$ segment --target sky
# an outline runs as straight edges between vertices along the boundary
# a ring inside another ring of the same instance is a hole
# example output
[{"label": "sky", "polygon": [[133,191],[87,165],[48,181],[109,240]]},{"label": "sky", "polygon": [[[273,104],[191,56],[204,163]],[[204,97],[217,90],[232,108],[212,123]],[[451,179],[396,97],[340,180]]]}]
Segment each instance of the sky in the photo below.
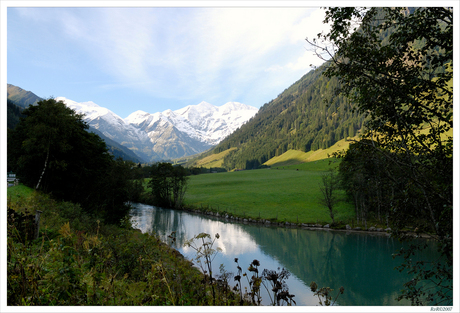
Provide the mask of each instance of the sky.
[{"label": "sky", "polygon": [[[204,101],[220,106],[232,100],[259,108],[276,97],[310,70],[312,65],[321,65],[321,60],[310,51],[305,37],[313,38],[328,26],[323,24],[324,10],[313,2],[297,2],[295,7],[270,6],[259,1],[252,7],[243,6],[151,7],[156,2],[143,2],[144,7],[7,7],[7,82],[32,92],[43,98],[62,96],[77,102],[91,101],[112,111],[123,119],[136,110],[142,110],[150,113],[161,112],[168,109],[175,110]],[[110,2],[99,2],[109,6]]]}]

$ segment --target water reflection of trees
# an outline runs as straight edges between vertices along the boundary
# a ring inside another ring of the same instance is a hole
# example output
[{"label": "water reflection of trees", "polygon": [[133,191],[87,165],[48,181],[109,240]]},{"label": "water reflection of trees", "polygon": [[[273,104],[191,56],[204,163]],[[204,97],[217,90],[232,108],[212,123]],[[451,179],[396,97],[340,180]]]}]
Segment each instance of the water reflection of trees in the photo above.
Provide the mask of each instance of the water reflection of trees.
[{"label": "water reflection of trees", "polygon": [[132,221],[138,224],[138,228],[145,232],[154,233],[160,237],[163,241],[168,242],[168,236],[175,230],[176,244],[173,246],[178,249],[187,250],[183,245],[185,241],[202,232],[211,234],[220,233],[221,237],[217,245],[223,250],[222,253],[234,258],[237,254],[250,253],[257,250],[257,245],[252,236],[242,229],[242,225],[237,223],[226,223],[218,219],[201,215],[196,215],[181,211],[166,209],[157,209],[151,206],[140,204],[134,204],[134,208],[131,212]]},{"label": "water reflection of trees", "polygon": [[312,280],[317,282],[319,286],[327,286],[337,290],[344,285],[345,293],[340,296],[339,303],[343,305],[399,305],[408,303],[400,303],[395,300],[402,285],[409,280],[406,275],[393,269],[402,260],[393,260],[391,254],[401,247],[401,243],[386,236],[372,236],[365,234],[346,233],[320,230],[311,231],[294,228],[272,227],[228,223],[199,215],[192,215],[179,211],[162,209],[152,211],[151,218],[145,217],[145,223],[151,222],[150,232],[155,224],[155,231],[164,241],[174,229],[176,238],[176,247],[181,248],[186,240],[201,232],[207,232],[214,236],[215,231],[221,234],[219,245],[229,257],[237,257],[237,253],[250,253],[258,247],[264,253],[275,259],[308,286]]},{"label": "water reflection of trees", "polygon": [[307,286],[311,281],[315,281],[321,286],[329,286],[337,291],[343,285],[347,291],[341,296],[339,303],[353,305],[399,305],[408,303],[401,303],[395,300],[399,291],[404,283],[408,281],[407,274],[398,272],[394,269],[402,260],[393,260],[392,254],[401,247],[401,243],[387,236],[362,234],[347,234],[339,232],[320,230],[311,231],[299,229],[257,227],[253,226],[245,228],[254,238],[264,252],[275,257],[295,275],[301,279]]}]

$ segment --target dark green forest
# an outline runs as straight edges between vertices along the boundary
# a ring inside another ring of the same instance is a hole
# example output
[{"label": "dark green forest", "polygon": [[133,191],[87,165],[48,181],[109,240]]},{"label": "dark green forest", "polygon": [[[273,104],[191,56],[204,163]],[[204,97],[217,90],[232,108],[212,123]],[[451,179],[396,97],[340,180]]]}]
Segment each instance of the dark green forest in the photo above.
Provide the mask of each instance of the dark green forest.
[{"label": "dark green forest", "polygon": [[19,122],[21,115],[22,117],[22,113],[23,108],[22,108],[9,99],[7,101],[7,129],[14,129]]}]

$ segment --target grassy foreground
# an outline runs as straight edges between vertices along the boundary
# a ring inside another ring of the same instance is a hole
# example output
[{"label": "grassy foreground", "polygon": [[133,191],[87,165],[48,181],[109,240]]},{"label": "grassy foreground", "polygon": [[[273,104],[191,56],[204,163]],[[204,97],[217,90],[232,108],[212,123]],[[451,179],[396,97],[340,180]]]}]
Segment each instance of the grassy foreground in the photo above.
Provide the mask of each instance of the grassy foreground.
[{"label": "grassy foreground", "polygon": [[[90,305],[122,305],[126,306],[139,305],[228,305],[241,304],[234,293],[216,288],[211,295],[209,285],[203,280],[204,276],[175,250],[163,243],[154,235],[144,234],[132,229],[128,219],[122,221],[120,225],[108,225],[83,211],[79,205],[67,202],[59,202],[22,185],[8,188],[7,287],[7,302],[8,306],[51,305],[69,306]],[[21,215],[26,209],[30,212],[33,220],[35,212],[42,211],[40,219],[40,236],[35,240],[30,226],[22,227],[28,220]]]},{"label": "grassy foreground", "polygon": [[[294,302],[285,285],[285,271],[272,271],[270,275],[260,275],[257,268],[260,264],[258,260],[253,260],[247,271],[238,266],[239,271],[235,276],[221,267],[218,275],[215,270],[212,275],[202,273],[174,249],[164,243],[154,234],[144,234],[132,228],[128,218],[121,220],[119,225],[110,225],[83,211],[79,205],[68,202],[58,202],[48,196],[21,185],[8,188],[7,285],[7,306],[14,306],[153,306],[177,305],[186,306],[233,306],[260,305],[260,283],[266,287],[281,286],[272,292],[271,305],[290,305]],[[195,262],[204,261],[211,274],[211,262],[217,251],[212,248],[214,241],[209,234],[199,233],[185,243],[197,251]],[[33,220],[37,211],[41,211],[39,238],[35,239]],[[324,295],[318,293],[319,300]],[[210,276],[217,279],[209,280]],[[26,216],[21,213],[28,212]]]},{"label": "grassy foreground", "polygon": [[[272,221],[298,223],[328,223],[332,221],[327,210],[320,202],[322,195],[320,190],[321,176],[328,168],[336,167],[338,163],[337,159],[331,160],[325,159],[317,161],[288,166],[274,167],[270,169],[252,170],[191,176],[188,185],[185,201],[185,205],[197,207],[210,207],[214,210],[228,213],[243,217],[267,219]],[[348,222],[354,218],[355,213],[352,205],[344,201],[344,193],[339,190],[338,195],[341,200],[336,206],[337,212],[335,216],[336,221]]]}]

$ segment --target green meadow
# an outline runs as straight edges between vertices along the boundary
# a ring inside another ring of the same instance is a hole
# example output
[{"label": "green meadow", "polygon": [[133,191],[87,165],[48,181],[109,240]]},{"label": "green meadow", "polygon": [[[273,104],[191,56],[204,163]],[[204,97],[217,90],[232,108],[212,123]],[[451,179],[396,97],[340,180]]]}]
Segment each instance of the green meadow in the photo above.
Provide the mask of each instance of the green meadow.
[{"label": "green meadow", "polygon": [[[280,222],[307,223],[330,223],[331,219],[328,210],[320,202],[322,195],[320,190],[321,176],[327,169],[336,167],[339,162],[335,159],[326,159],[317,161],[288,166],[273,167],[269,169],[251,170],[221,173],[205,174],[190,177],[184,203],[188,206],[211,208],[215,211],[224,212],[242,217],[267,219]],[[343,191],[338,191],[338,196],[340,200],[336,207],[336,221],[349,222],[355,215],[353,205],[345,202],[345,195]]]}]

